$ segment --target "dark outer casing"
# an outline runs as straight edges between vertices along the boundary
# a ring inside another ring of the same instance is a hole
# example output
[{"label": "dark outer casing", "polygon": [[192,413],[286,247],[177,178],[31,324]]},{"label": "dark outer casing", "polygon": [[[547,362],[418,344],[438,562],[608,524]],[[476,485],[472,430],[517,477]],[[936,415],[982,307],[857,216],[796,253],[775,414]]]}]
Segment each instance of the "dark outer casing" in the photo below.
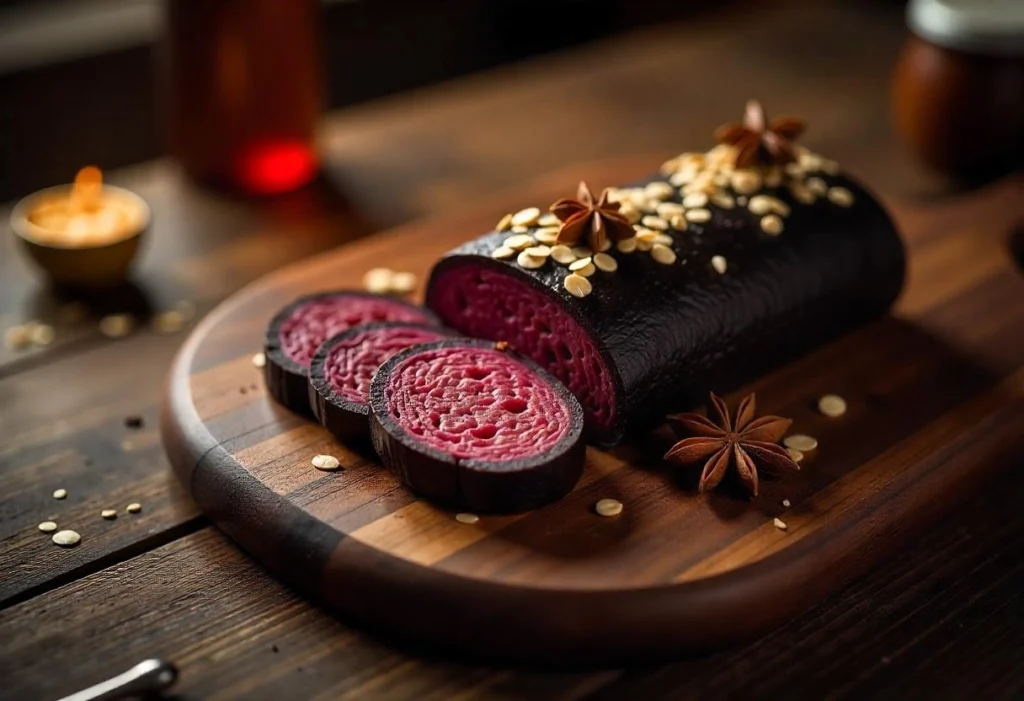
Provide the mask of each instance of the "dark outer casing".
[{"label": "dark outer casing", "polygon": [[325,341],[318,349],[311,362],[307,387],[310,406],[315,417],[330,433],[343,442],[368,435],[368,422],[369,406],[365,403],[357,403],[338,395],[334,390],[325,374],[327,357],[338,344],[370,330],[386,328],[402,328],[432,331],[442,336],[458,335],[451,331],[435,325],[403,322],[377,322],[356,326]]},{"label": "dark outer casing", "polygon": [[511,351],[504,351],[552,386],[571,411],[572,422],[566,434],[550,451],[538,456],[501,462],[459,459],[421,443],[395,422],[389,412],[385,389],[393,369],[409,357],[425,350],[456,347],[495,348],[492,342],[469,339],[451,339],[412,347],[395,355],[382,365],[374,377],[370,394],[370,429],[373,445],[384,464],[405,484],[415,492],[449,506],[467,509],[477,513],[514,513],[534,509],[562,498],[572,490],[583,471],[586,447],[583,437],[583,410],[576,398],[553,376],[528,358]]},{"label": "dark outer casing", "polygon": [[[710,388],[723,393],[814,347],[884,313],[898,296],[905,276],[905,253],[893,222],[874,197],[850,178],[816,173],[832,186],[844,186],[854,194],[854,206],[844,208],[820,198],[812,206],[796,203],[785,188],[767,192],[786,202],[792,209],[782,234],[774,238],[760,231],[759,218],[740,205],[728,211],[711,206],[712,220],[703,224],[690,223],[688,230],[674,235],[678,263],[662,266],[645,253],[615,254],[620,263],[617,273],[595,272],[592,294],[582,299],[570,295],[562,285],[567,269],[550,261],[533,271],[489,256],[510,233],[491,232],[450,252],[433,268],[426,292],[426,305],[437,312],[438,281],[455,266],[471,265],[497,270],[523,281],[567,310],[593,340],[613,377],[617,406],[615,425],[597,432],[590,430],[592,441],[602,445],[617,444],[629,425],[648,426],[668,412],[700,403]],[[713,271],[710,262],[713,255],[724,255],[729,267],[723,276]],[[442,318],[442,323],[468,334],[457,318]]]},{"label": "dark outer casing", "polygon": [[270,323],[265,336],[264,349],[266,360],[264,375],[268,392],[280,403],[296,413],[310,417],[314,416],[310,403],[309,390],[308,369],[298,364],[284,353],[280,340],[280,327],[299,306],[320,297],[341,295],[368,298],[382,298],[397,305],[405,306],[422,312],[426,320],[436,320],[436,316],[428,310],[400,299],[362,291],[336,290],[307,295],[297,299],[277,313]]}]

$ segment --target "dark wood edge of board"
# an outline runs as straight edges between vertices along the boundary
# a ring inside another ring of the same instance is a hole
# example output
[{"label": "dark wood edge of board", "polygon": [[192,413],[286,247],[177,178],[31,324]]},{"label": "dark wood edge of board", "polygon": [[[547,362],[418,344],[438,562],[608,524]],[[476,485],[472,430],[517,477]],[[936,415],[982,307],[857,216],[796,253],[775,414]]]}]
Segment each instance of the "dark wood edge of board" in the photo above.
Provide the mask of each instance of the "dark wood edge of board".
[{"label": "dark wood edge of board", "polygon": [[391,555],[340,533],[258,482],[211,435],[196,412],[191,398],[190,373],[195,354],[205,335],[253,292],[269,289],[290,270],[291,265],[235,294],[196,328],[176,358],[169,375],[161,419],[161,434],[175,473],[210,518],[241,547],[282,578],[355,623],[398,640],[449,650],[468,658],[551,667],[592,667],[656,663],[755,637],[783,623],[892,552],[997,468],[1012,442],[964,440],[957,449],[919,457],[877,499],[849,507],[821,529],[752,564],[706,578],[653,587],[596,591],[556,590],[499,584],[423,566]]}]

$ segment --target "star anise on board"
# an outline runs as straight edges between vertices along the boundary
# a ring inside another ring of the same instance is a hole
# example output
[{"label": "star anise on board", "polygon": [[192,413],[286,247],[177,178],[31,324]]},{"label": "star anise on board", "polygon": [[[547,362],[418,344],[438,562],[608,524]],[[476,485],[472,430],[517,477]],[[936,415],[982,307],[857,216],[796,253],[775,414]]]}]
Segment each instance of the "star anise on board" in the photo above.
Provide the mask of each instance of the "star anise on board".
[{"label": "star anise on board", "polygon": [[630,238],[635,235],[635,231],[625,216],[619,213],[620,203],[610,201],[610,193],[607,188],[602,192],[600,199],[596,201],[586,183],[580,182],[576,199],[563,198],[551,205],[550,210],[562,222],[557,237],[557,243],[572,246],[579,244],[585,238],[589,246],[595,252],[603,251],[609,239],[614,242]]},{"label": "star anise on board", "polygon": [[760,165],[783,165],[797,160],[792,142],[802,134],[805,129],[805,124],[802,120],[792,117],[779,118],[769,122],[762,106],[758,100],[750,100],[747,104],[743,122],[727,124],[716,130],[715,137],[718,142],[732,146],[736,148],[735,167],[744,168]]},{"label": "star anise on board", "polygon": [[717,487],[732,464],[742,482],[755,497],[758,493],[758,466],[777,471],[800,470],[784,448],[777,444],[792,423],[791,419],[774,416],[755,417],[755,394],[750,394],[740,403],[734,419],[730,417],[728,408],[722,399],[711,392],[711,405],[717,422],[695,412],[667,416],[669,422],[678,437],[687,436],[674,445],[665,455],[666,460],[687,465],[705,461],[698,488],[702,492]]}]

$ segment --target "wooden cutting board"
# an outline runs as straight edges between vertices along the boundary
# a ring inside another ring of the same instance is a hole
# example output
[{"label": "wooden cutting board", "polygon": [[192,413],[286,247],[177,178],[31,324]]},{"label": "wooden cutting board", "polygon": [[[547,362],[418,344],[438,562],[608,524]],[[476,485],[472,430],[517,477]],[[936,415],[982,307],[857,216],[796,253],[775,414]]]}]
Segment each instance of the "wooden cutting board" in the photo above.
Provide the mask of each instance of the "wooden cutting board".
[{"label": "wooden cutting board", "polygon": [[[795,430],[821,441],[799,475],[762,483],[762,495],[750,502],[730,493],[697,494],[697,470],[670,467],[659,458],[672,441],[664,429],[610,451],[588,450],[586,473],[571,496],[542,510],[513,517],[483,517],[473,525],[456,522],[454,514],[418,500],[376,463],[367,447],[338,445],[326,431],[276,405],[265,393],[260,371],[251,362],[274,311],[302,294],[330,288],[358,288],[364,271],[381,265],[425,275],[438,254],[490,228],[504,212],[555,200],[584,178],[595,185],[627,182],[653,170],[659,159],[642,158],[576,167],[439,219],[409,225],[281,270],[234,295],[199,325],[178,355],[170,374],[162,420],[163,438],[176,473],[208,515],[260,563],[357,624],[436,650],[442,648],[475,657],[556,665],[599,665],[657,661],[758,635],[784,622],[878,560],[913,544],[912,536],[1000,466],[1020,465],[1024,434],[1024,282],[1008,251],[1009,225],[1021,212],[1018,180],[936,207],[891,205],[911,249],[909,284],[894,314],[781,369],[728,399],[757,390],[759,411],[793,417]],[[850,405],[846,416],[828,419],[815,411],[816,399],[824,393],[840,393]],[[314,469],[309,460],[320,452],[337,456],[346,469],[330,474]],[[596,516],[594,502],[610,496],[626,505],[620,517]]]}]

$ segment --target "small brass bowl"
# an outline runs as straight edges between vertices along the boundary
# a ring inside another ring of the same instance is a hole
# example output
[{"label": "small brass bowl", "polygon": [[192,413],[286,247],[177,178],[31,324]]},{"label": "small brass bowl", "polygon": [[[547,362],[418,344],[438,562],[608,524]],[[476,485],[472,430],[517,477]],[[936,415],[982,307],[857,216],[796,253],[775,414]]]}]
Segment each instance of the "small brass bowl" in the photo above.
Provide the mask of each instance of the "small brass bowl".
[{"label": "small brass bowl", "polygon": [[113,287],[123,283],[138,252],[143,235],[150,228],[151,212],[147,203],[140,196],[126,189],[104,184],[101,189],[104,196],[112,196],[138,210],[137,225],[128,230],[124,236],[111,242],[97,245],[65,245],[49,240],[43,229],[31,221],[30,214],[47,201],[70,195],[70,185],[64,185],[43,189],[24,198],[17,203],[11,212],[11,226],[28,255],[48,276],[57,287],[100,288]]}]

